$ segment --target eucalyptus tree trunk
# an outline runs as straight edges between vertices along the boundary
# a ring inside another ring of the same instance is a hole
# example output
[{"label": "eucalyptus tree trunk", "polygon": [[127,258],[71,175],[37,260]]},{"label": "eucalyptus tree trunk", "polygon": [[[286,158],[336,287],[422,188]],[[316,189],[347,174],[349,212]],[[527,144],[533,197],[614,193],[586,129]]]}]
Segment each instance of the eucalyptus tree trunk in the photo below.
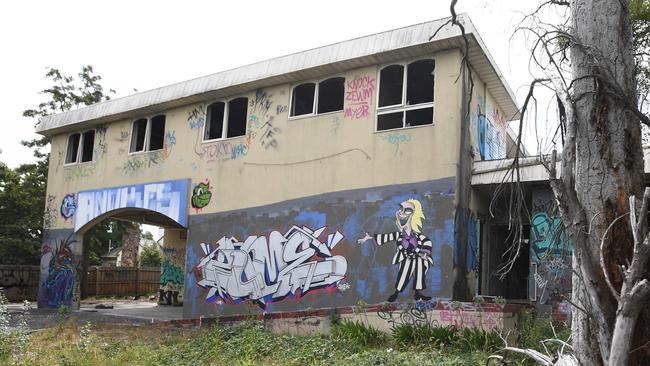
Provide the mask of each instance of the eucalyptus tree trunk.
[{"label": "eucalyptus tree trunk", "polygon": [[[642,197],[643,188],[643,161],[639,118],[633,113],[636,108],[636,92],[632,37],[629,10],[629,0],[570,0],[572,22],[570,51],[573,85],[567,96],[573,106],[567,109],[567,137],[563,157],[563,179],[553,187],[563,214],[563,221],[574,243],[572,302],[577,305],[573,310],[572,331],[573,350],[582,365],[607,365],[614,361],[627,363],[627,358],[620,358],[621,354],[629,355],[633,332],[644,333],[649,324],[643,315],[636,321],[626,318],[626,326],[634,328],[622,337],[628,337],[627,346],[619,340],[612,345],[612,337],[621,324],[617,324],[617,310],[621,313],[614,289],[620,290],[625,278],[620,266],[631,261],[634,242],[628,220],[617,220],[602,243],[601,239],[612,222],[629,213],[628,196]],[[631,364],[650,364],[647,352],[641,351],[632,356]],[[612,282],[612,290],[607,284],[607,275]],[[603,250],[603,266],[601,266],[601,243]]]}]

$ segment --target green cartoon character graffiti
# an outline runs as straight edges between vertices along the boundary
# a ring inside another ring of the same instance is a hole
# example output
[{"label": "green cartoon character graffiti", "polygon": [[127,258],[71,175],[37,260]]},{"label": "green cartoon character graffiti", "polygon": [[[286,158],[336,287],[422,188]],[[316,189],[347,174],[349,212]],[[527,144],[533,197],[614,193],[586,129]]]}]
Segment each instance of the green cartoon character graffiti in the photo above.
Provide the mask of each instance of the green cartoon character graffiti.
[{"label": "green cartoon character graffiti", "polygon": [[192,207],[196,209],[198,213],[200,210],[208,205],[211,199],[212,195],[211,188],[209,183],[206,179],[206,182],[202,182],[198,184],[194,187],[192,196],[191,201]]}]

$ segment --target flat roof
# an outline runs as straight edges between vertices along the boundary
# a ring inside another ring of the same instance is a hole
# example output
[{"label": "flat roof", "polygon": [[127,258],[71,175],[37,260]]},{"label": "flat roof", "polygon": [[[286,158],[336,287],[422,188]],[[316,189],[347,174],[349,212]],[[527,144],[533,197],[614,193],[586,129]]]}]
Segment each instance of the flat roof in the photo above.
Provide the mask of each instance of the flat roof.
[{"label": "flat roof", "polygon": [[[109,100],[78,109],[43,117],[36,127],[36,132],[48,136],[90,127],[99,124],[157,113],[177,107],[208,101],[276,85],[323,77],[352,69],[417,57],[449,49],[465,48],[459,27],[446,24],[448,17],[345,41],[255,63],[119,98]],[[488,90],[509,120],[518,118],[518,108],[515,97],[468,16],[462,13],[458,18],[464,26],[470,43],[468,59],[475,72],[485,83]],[[434,39],[428,39],[440,28]]]}]

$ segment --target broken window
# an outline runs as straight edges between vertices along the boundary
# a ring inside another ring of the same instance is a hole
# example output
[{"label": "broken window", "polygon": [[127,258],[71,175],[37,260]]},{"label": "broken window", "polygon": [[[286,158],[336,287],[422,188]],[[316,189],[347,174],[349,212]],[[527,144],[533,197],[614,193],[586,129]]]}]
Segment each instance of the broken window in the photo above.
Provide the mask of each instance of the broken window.
[{"label": "broken window", "polygon": [[344,110],[343,109],[345,88],[345,78],[341,77],[334,77],[320,82],[318,88],[318,105],[317,112],[318,114]]},{"label": "broken window", "polygon": [[165,115],[159,115],[154,117],[150,121],[150,125],[149,151],[158,150],[162,149],[164,144],[165,122]]},{"label": "broken window", "polygon": [[135,152],[144,151],[147,126],[147,119],[142,118],[134,121],[132,129],[130,151],[131,153]]},{"label": "broken window", "polygon": [[204,133],[204,140],[220,139],[223,135],[223,131],[225,111],[225,103],[221,102],[216,102],[208,106],[207,111],[207,122],[205,126]]},{"label": "broken window", "polygon": [[88,162],[93,160],[94,144],[95,130],[90,130],[83,133],[82,138],[82,151],[81,162]]},{"label": "broken window", "polygon": [[382,69],[380,73],[380,80],[379,99],[378,106],[383,107],[403,104],[402,103],[404,69],[404,65],[391,65]]},{"label": "broken window", "polygon": [[310,82],[299,85],[293,88],[291,103],[292,103],[290,116],[292,117],[310,114],[313,114],[314,110],[315,92],[315,83]]},{"label": "broken window", "polygon": [[66,164],[76,163],[78,155],[80,138],[80,133],[75,133],[70,135],[69,135],[68,139],[65,163]]},{"label": "broken window", "polygon": [[226,137],[233,137],[244,136],[246,133],[247,111],[248,105],[248,99],[244,97],[240,97],[232,100],[228,103],[227,122],[227,133]]},{"label": "broken window", "polygon": [[432,58],[415,61],[405,65],[401,64],[390,65],[381,69],[379,77],[379,91],[377,117],[377,131],[433,124],[434,102],[435,62]]},{"label": "broken window", "polygon": [[165,123],[166,115],[158,115],[151,118],[140,118],[133,122],[130,150],[131,153],[138,152],[159,150],[163,148],[164,144]]}]

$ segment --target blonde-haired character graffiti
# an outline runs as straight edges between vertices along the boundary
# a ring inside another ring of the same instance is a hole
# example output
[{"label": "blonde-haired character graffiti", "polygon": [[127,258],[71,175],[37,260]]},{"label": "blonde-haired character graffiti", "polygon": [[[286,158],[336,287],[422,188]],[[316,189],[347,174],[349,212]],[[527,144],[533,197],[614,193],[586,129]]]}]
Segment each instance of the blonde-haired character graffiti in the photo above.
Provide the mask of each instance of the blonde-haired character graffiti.
[{"label": "blonde-haired character graffiti", "polygon": [[421,233],[423,221],[425,218],[421,204],[418,200],[411,198],[401,203],[396,212],[396,224],[399,230],[395,232],[371,235],[366,232],[365,237],[358,240],[359,245],[371,239],[379,246],[389,242],[396,242],[397,248],[392,263],[398,265],[398,273],[396,285],[396,291],[386,300],[392,302],[396,300],[399,293],[403,291],[413,277],[414,300],[430,300],[430,296],[423,295],[420,291],[426,288],[425,280],[428,269],[433,263],[431,256],[432,244],[431,240]]}]

